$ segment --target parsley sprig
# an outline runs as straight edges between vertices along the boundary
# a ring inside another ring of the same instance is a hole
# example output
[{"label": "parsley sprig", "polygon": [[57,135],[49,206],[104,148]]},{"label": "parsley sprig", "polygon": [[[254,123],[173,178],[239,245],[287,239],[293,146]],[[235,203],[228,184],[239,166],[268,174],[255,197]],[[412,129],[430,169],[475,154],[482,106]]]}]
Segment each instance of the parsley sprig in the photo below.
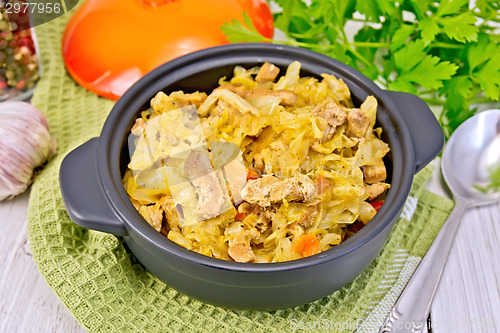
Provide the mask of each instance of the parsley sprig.
[{"label": "parsley sprig", "polygon": [[[282,10],[275,14],[275,26],[285,34],[285,40],[266,39],[258,33],[246,14],[244,24],[235,20],[220,27],[230,42],[270,42],[304,47],[333,57],[359,70],[384,88],[417,94],[429,104],[442,106],[440,121],[446,135],[450,135],[458,125],[474,114],[481,103],[499,103],[500,93],[500,39],[499,28],[494,26],[500,22],[500,0],[477,0],[473,8],[469,8],[469,0],[443,0],[439,2],[428,0],[310,0],[309,5],[301,0],[273,0]],[[353,22],[361,22],[362,28],[351,38],[347,38]]]},{"label": "parsley sprig", "polygon": [[483,186],[475,185],[474,187],[480,191],[486,194],[494,192],[500,192],[500,165],[495,166],[491,167],[488,169],[489,175],[489,184],[485,186]]}]

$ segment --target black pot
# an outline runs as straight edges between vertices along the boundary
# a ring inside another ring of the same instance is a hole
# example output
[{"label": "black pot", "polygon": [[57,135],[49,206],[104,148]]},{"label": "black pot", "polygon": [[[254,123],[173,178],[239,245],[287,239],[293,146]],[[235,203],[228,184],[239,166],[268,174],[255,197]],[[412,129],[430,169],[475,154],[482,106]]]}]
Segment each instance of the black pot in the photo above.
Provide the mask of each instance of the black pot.
[{"label": "black pot", "polygon": [[[331,58],[305,49],[271,44],[252,44],[227,45],[203,50],[173,60],[152,71],[131,87],[118,101],[107,118],[100,137],[91,139],[67,155],[60,168],[60,184],[63,199],[69,215],[74,222],[81,226],[122,236],[133,254],[155,275],[168,285],[190,296],[213,304],[246,309],[276,309],[300,305],[323,297],[340,288],[355,278],[373,261],[384,245],[394,224],[398,218],[409,192],[414,174],[432,160],[441,150],[444,142],[442,130],[429,108],[422,100],[411,94],[381,90],[369,79],[350,67]],[[223,76],[231,77],[234,66],[254,67],[267,61],[284,69],[296,59],[302,63],[301,75],[318,76],[323,73],[332,73],[346,82],[351,91],[354,104],[359,106],[368,95],[374,95],[378,101],[378,122],[391,149],[387,163],[391,186],[384,204],[372,221],[351,238],[329,250],[311,257],[287,262],[267,264],[237,263],[207,257],[188,250],[170,241],[151,227],[139,214],[130,201],[122,185],[122,176],[130,159],[127,147],[127,137],[138,114],[147,108],[152,97],[161,89],[167,93],[176,90],[209,92],[217,86],[218,79]]]}]

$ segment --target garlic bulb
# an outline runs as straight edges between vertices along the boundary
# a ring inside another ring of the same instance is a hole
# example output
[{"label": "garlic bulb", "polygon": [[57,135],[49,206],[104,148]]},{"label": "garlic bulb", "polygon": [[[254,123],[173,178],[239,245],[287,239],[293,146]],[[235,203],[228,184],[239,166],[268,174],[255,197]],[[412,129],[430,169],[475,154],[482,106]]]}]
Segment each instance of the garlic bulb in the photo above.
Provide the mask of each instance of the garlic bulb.
[{"label": "garlic bulb", "polygon": [[32,181],[35,168],[41,166],[55,151],[55,140],[51,140],[47,119],[40,111],[30,104],[24,102],[14,101],[0,102],[0,201],[12,197],[25,191]]}]

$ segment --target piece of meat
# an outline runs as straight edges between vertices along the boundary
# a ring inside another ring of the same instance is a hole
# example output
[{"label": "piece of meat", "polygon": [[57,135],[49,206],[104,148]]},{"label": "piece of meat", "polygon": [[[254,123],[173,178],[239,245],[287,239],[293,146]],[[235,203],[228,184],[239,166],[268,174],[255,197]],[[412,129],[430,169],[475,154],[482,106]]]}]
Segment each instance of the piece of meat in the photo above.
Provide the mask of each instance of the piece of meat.
[{"label": "piece of meat", "polygon": [[256,204],[262,207],[268,207],[273,203],[281,202],[285,199],[288,201],[302,201],[306,202],[311,200],[316,193],[316,189],[313,183],[305,177],[294,177],[281,180],[275,177],[267,175],[265,175],[258,179],[248,181],[242,192],[243,199],[252,204]]},{"label": "piece of meat", "polygon": [[244,99],[248,97],[273,96],[281,98],[280,104],[284,106],[292,106],[296,105],[298,97],[295,92],[288,90],[280,90],[258,89],[250,90],[246,88],[243,85],[235,83],[237,84],[223,84],[219,87],[214,90],[225,89],[230,91],[238,95]]},{"label": "piece of meat", "polygon": [[160,206],[158,202],[154,205],[150,206],[147,207],[149,215],[151,219],[151,225],[156,229],[154,230],[160,231],[161,229],[162,224],[163,220],[163,211]]},{"label": "piece of meat", "polygon": [[271,201],[278,202],[286,199],[289,201],[301,201],[306,202],[312,200],[316,193],[316,189],[310,178],[296,177],[291,178],[287,178],[282,181],[274,186],[271,191]]},{"label": "piece of meat", "polygon": [[225,110],[227,110],[230,117],[239,116],[241,116],[241,112],[237,109],[228,103],[223,100],[219,99],[216,103],[217,103],[215,108],[217,111],[219,115],[220,115],[224,114]]},{"label": "piece of meat", "polygon": [[350,137],[355,137],[359,138],[364,137],[368,130],[370,126],[370,122],[369,118],[365,116],[361,110],[357,109],[352,109],[347,116],[347,120],[348,124],[346,134]]},{"label": "piece of meat", "polygon": [[173,198],[170,196],[163,196],[158,202],[158,203],[163,210],[166,221],[166,223],[168,226],[168,230],[175,230],[179,231],[180,224],[179,219],[178,213]]},{"label": "piece of meat", "polygon": [[267,207],[271,205],[270,194],[272,187],[281,181],[277,178],[272,176],[266,175],[261,176],[263,177],[253,180],[249,180],[241,193],[244,200],[248,202],[253,204],[257,204],[263,207]]},{"label": "piece of meat", "polygon": [[246,230],[240,233],[233,236],[229,241],[228,253],[231,258],[237,262],[247,263],[255,260],[255,255],[251,248],[250,241],[256,238],[261,234],[257,230],[251,229],[253,230]]},{"label": "piece of meat", "polygon": [[256,76],[255,81],[259,83],[274,82],[280,71],[280,69],[276,66],[267,62],[265,62],[260,69]]},{"label": "piece of meat", "polygon": [[145,124],[144,120],[142,118],[138,118],[135,122],[133,126],[132,125],[131,133],[136,136],[140,136],[143,132],[144,134],[145,127],[144,129]]},{"label": "piece of meat", "polygon": [[247,182],[248,169],[244,166],[242,161],[235,159],[223,167],[224,176],[227,182],[228,187],[234,204],[239,204],[243,200],[241,195],[241,191],[242,191]]},{"label": "piece of meat", "polygon": [[295,222],[288,225],[287,228],[294,237],[296,239],[300,238],[304,233],[304,229],[300,226],[298,222]]},{"label": "piece of meat", "polygon": [[369,195],[368,200],[372,200],[376,198],[380,195],[386,190],[390,188],[390,184],[384,183],[374,183],[376,184],[369,185],[365,185],[365,188]]},{"label": "piece of meat", "polygon": [[342,125],[345,123],[347,116],[347,112],[338,105],[334,103],[329,103],[324,107],[319,107],[315,108],[312,112],[314,116],[320,117],[326,120],[328,124],[326,128],[323,133],[323,138],[322,136],[321,142],[325,142],[331,139],[333,136],[337,127]]},{"label": "piece of meat", "polygon": [[319,107],[315,108],[312,112],[314,116],[320,117],[326,120],[329,125],[334,126],[339,126],[345,123],[347,116],[347,112],[338,105],[334,103],[329,103],[324,107]]},{"label": "piece of meat", "polygon": [[238,212],[244,214],[248,215],[253,214],[257,216],[257,219],[255,223],[255,228],[261,233],[265,232],[268,228],[273,217],[276,212],[272,209],[268,209],[270,208],[265,209],[257,205],[253,205],[247,202],[242,202],[238,207]]},{"label": "piece of meat", "polygon": [[221,214],[220,210],[224,202],[224,194],[217,177],[213,170],[208,152],[200,150],[192,150],[186,159],[184,167],[184,170],[195,190],[197,197],[196,213],[204,218],[210,218]]},{"label": "piece of meat", "polygon": [[387,172],[385,166],[382,161],[382,164],[376,165],[366,165],[362,167],[362,169],[364,176],[364,181],[368,184],[372,184],[379,183],[385,180],[387,176]]},{"label": "piece of meat", "polygon": [[255,227],[260,233],[264,233],[269,227],[271,223],[271,219],[270,219],[266,216],[267,215],[262,213],[258,215],[258,219],[255,223]]},{"label": "piece of meat", "polygon": [[309,206],[309,207],[305,209],[300,221],[298,221],[299,224],[305,228],[306,228],[312,225],[319,212],[319,208],[318,204],[313,206]]},{"label": "piece of meat", "polygon": [[287,106],[295,106],[297,102],[298,98],[297,94],[295,92],[288,90],[277,90],[259,89],[256,89],[252,90],[249,96],[253,97],[268,96],[273,96],[281,98],[280,105]]},{"label": "piece of meat", "polygon": [[193,92],[195,93],[183,94],[182,98],[176,98],[176,101],[173,103],[175,104],[179,102],[179,100],[185,101],[189,105],[193,105],[197,108],[205,101],[207,97],[206,93],[200,92]]},{"label": "piece of meat", "polygon": [[250,204],[247,202],[243,202],[238,206],[237,211],[240,213],[244,214],[248,214],[254,211],[255,207],[255,206]]},{"label": "piece of meat", "polygon": [[386,183],[377,183],[369,185],[365,185],[366,190],[369,195],[368,199],[369,201],[373,200],[382,194],[388,189],[390,188],[390,184]]},{"label": "piece of meat", "polygon": [[254,168],[261,171],[261,173],[264,169],[264,162],[261,153],[258,153],[254,155],[253,160],[253,164]]},{"label": "piece of meat", "polygon": [[225,89],[230,91],[238,95],[243,98],[244,98],[248,97],[251,91],[245,87],[240,83],[237,83],[233,84],[223,84],[219,87],[214,90],[223,89]]}]

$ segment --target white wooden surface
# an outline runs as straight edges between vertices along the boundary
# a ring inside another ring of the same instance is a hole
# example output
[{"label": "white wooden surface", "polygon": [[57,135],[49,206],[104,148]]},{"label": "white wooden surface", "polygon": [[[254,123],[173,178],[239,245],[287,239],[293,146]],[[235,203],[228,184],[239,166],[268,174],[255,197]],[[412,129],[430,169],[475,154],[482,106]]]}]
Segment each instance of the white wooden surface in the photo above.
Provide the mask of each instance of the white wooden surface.
[{"label": "white wooden surface", "polygon": [[29,193],[24,194],[12,200],[0,202],[0,333],[28,333],[35,332],[39,333],[52,332],[75,333],[86,332],[73,317],[51,290],[38,270],[32,258],[27,244],[26,227],[26,218]]},{"label": "white wooden surface", "polygon": [[[466,213],[464,218],[431,311],[432,333],[456,332],[463,333],[500,333],[500,203],[491,206],[472,209]],[[0,202],[0,333],[29,332],[45,333],[50,332],[78,333],[85,331],[56,297],[39,272],[30,255],[26,237],[26,223],[28,192],[12,200]]]}]

